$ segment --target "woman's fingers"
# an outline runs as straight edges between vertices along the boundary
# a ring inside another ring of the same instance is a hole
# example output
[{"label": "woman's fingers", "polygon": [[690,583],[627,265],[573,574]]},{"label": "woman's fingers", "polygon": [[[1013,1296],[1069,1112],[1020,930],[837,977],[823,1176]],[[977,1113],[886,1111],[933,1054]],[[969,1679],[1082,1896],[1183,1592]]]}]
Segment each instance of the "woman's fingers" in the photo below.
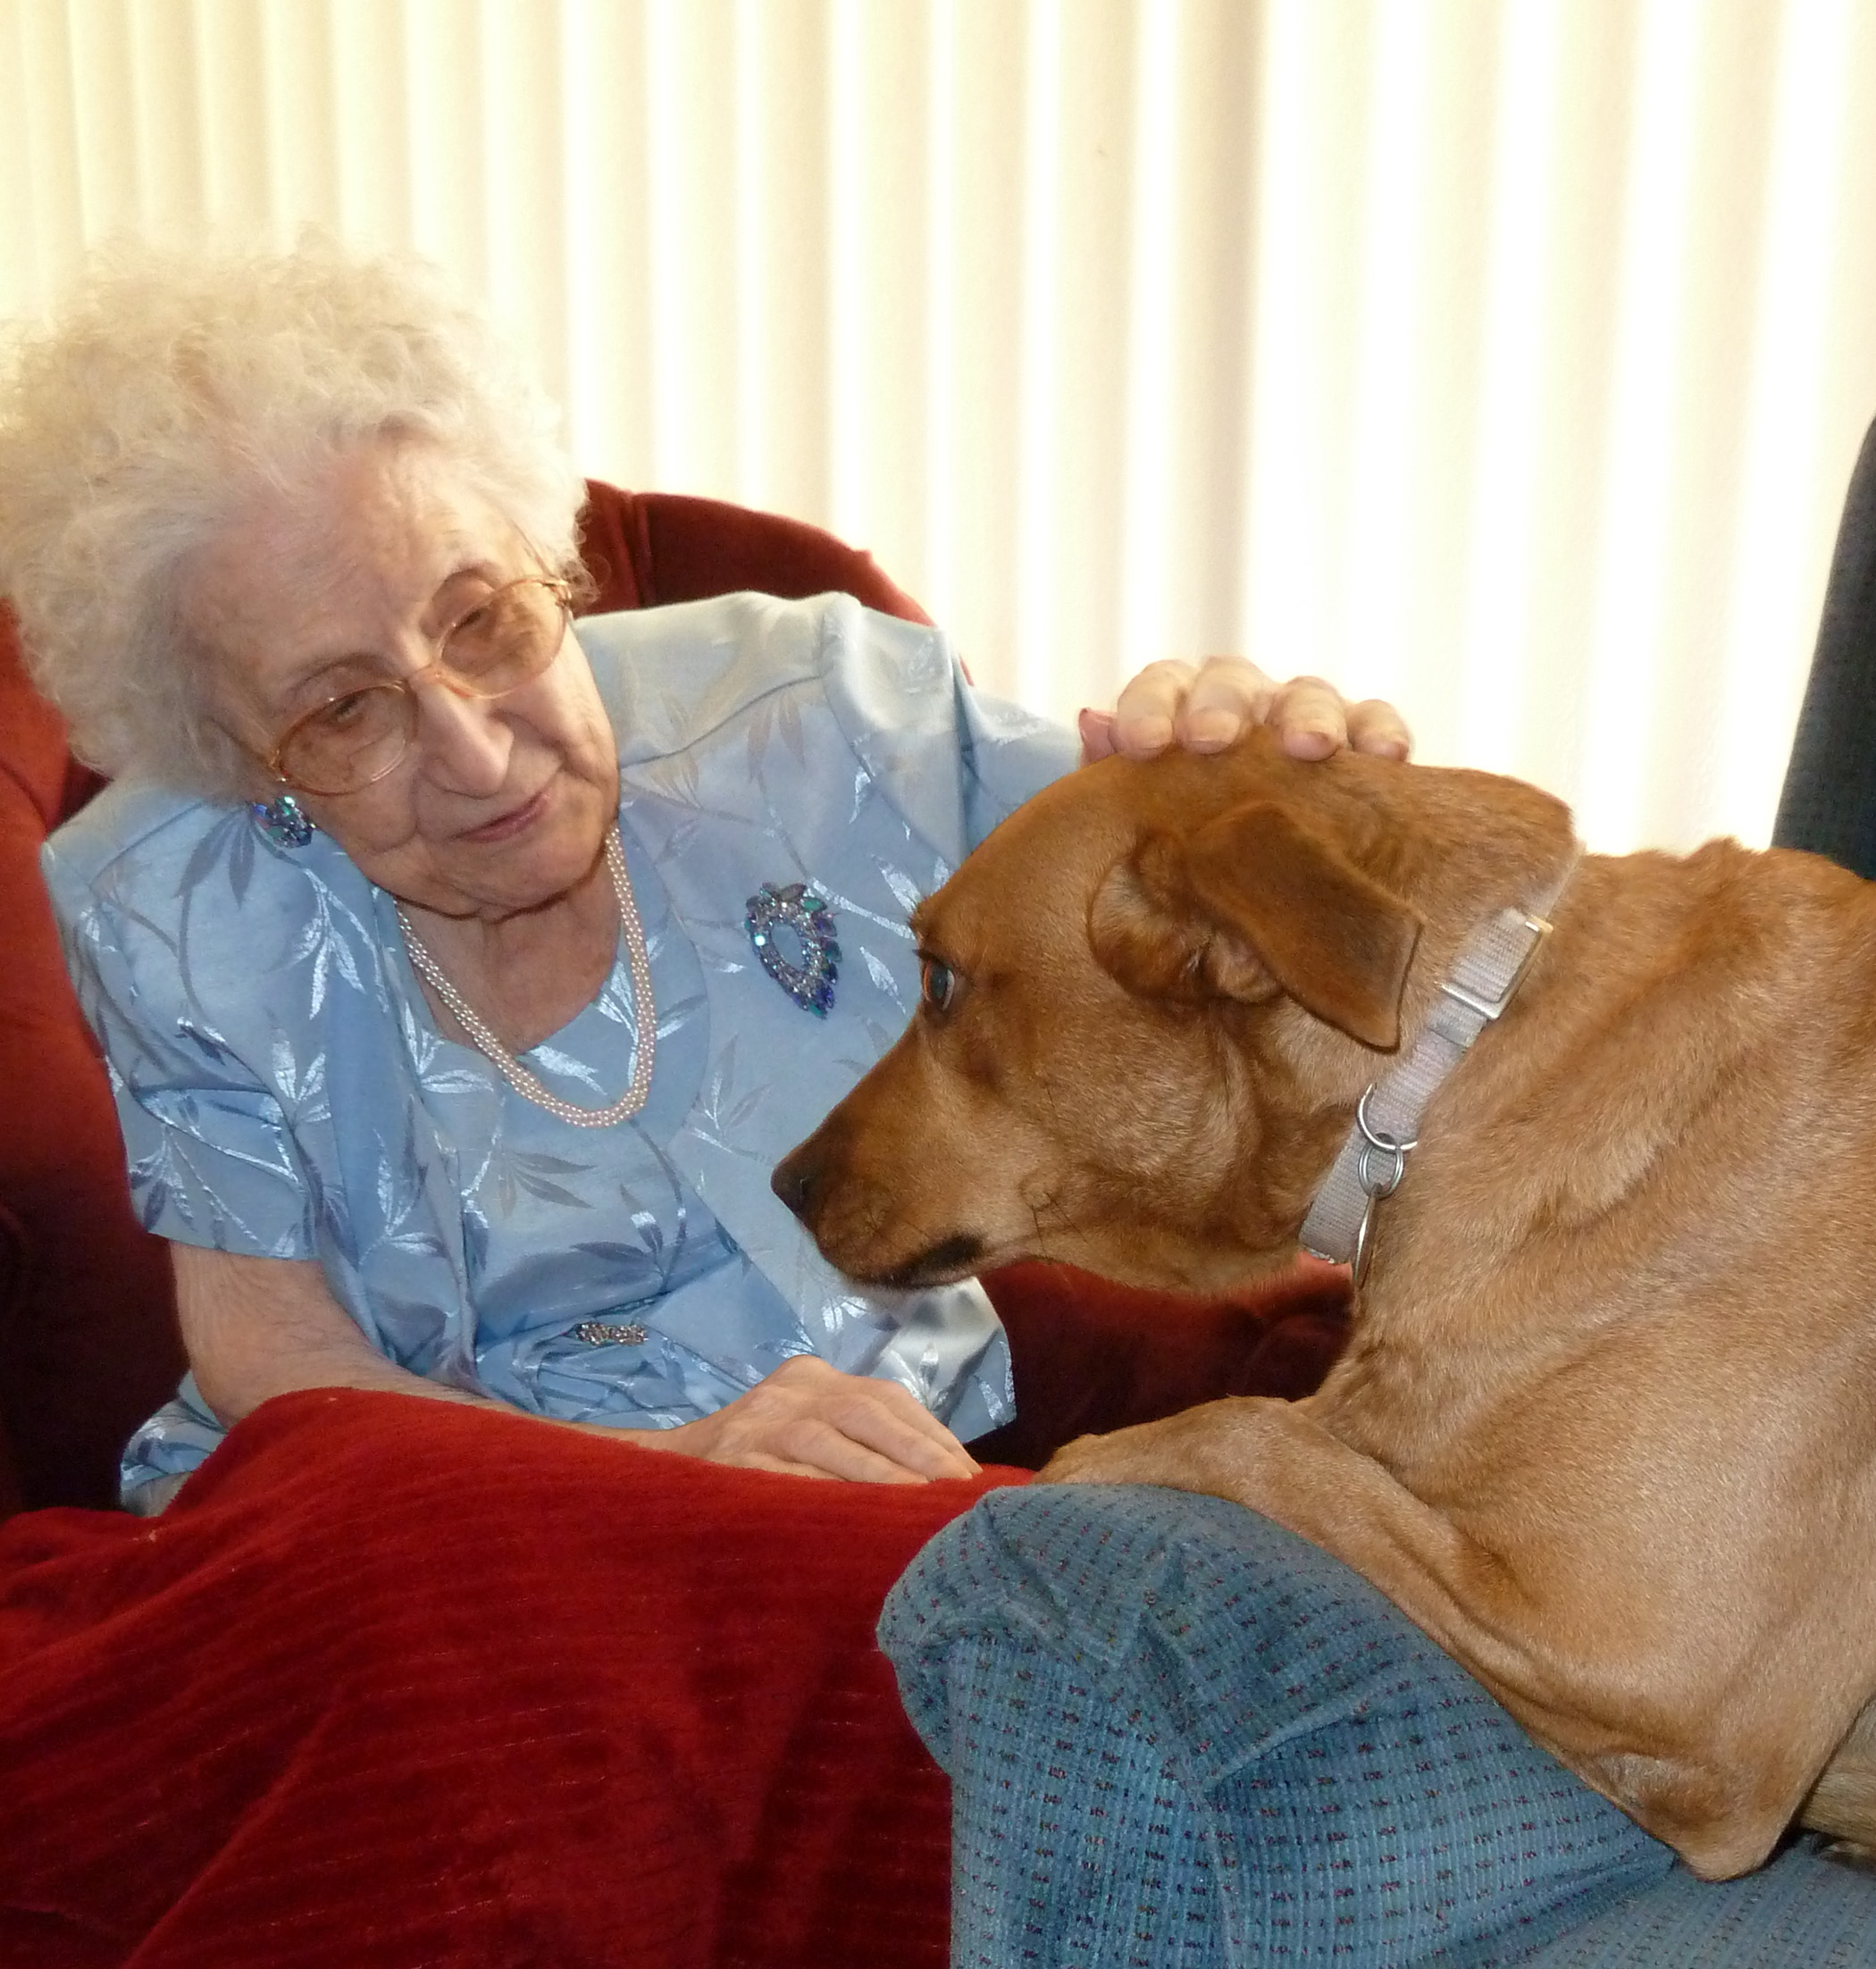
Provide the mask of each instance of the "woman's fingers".
[{"label": "woman's fingers", "polygon": [[1254,665],[1235,658],[1210,659],[1202,666],[1168,659],[1150,665],[1127,683],[1118,696],[1107,736],[1110,750],[1135,759],[1154,757],[1175,742],[1197,750],[1216,750],[1230,743],[1248,723],[1260,722],[1274,686]]},{"label": "woman's fingers", "polygon": [[771,1449],[749,1451],[743,1460],[766,1468],[772,1462],[798,1473],[830,1479],[884,1484],[921,1484],[934,1475],[963,1476],[962,1470],[926,1473],[910,1469],[904,1462],[872,1448],[824,1420],[801,1419],[774,1437]]},{"label": "woman's fingers", "polygon": [[1382,700],[1367,700],[1347,708],[1346,717],[1349,745],[1357,751],[1403,759],[1411,756],[1412,734],[1394,706]]},{"label": "woman's fingers", "polygon": [[882,1464],[899,1473],[891,1481],[974,1477],[981,1468],[947,1429],[906,1389],[895,1383],[840,1374],[828,1369],[834,1384],[796,1424],[787,1453],[835,1474],[867,1480],[885,1480],[880,1474]]},{"label": "woman's fingers", "polygon": [[836,1454],[830,1461],[805,1462],[750,1448],[732,1458],[717,1458],[713,1460],[733,1462],[737,1467],[758,1469],[827,1481],[856,1481],[888,1484],[917,1485],[925,1480],[884,1459],[869,1455],[852,1457]]},{"label": "woman's fingers", "polygon": [[1268,717],[1286,753],[1302,759],[1320,759],[1343,749],[1349,742],[1346,703],[1332,684],[1316,676],[1302,676],[1292,680],[1277,690]]},{"label": "woman's fingers", "polygon": [[1274,706],[1282,700],[1283,690],[1254,664],[1238,657],[1210,657],[1199,666],[1174,716],[1174,737],[1182,749],[1198,753],[1222,750],[1235,742],[1249,726],[1272,720]]},{"label": "woman's fingers", "polygon": [[1124,685],[1109,722],[1109,750],[1125,757],[1141,758],[1155,756],[1172,743],[1177,713],[1194,673],[1191,665],[1164,661],[1149,666]]},{"label": "woman's fingers", "polygon": [[1123,688],[1112,713],[1085,709],[1078,719],[1085,758],[1090,762],[1115,754],[1142,759],[1157,756],[1174,744],[1200,754],[1224,750],[1252,725],[1269,724],[1290,756],[1308,759],[1325,758],[1345,747],[1381,756],[1405,758],[1411,746],[1407,726],[1392,706],[1376,699],[1351,706],[1327,680],[1306,675],[1278,685],[1255,665],[1237,657],[1214,656],[1197,665],[1167,659],[1146,666]]},{"label": "woman's fingers", "polygon": [[1077,730],[1081,741],[1083,763],[1091,764],[1113,755],[1115,749],[1113,735],[1114,714],[1110,711],[1084,707],[1077,715]]},{"label": "woman's fingers", "polygon": [[952,1435],[903,1387],[895,1383],[844,1374],[810,1355],[790,1360],[756,1387],[711,1416],[670,1433],[664,1445],[727,1463],[858,1481],[902,1483],[974,1477],[981,1468]]}]

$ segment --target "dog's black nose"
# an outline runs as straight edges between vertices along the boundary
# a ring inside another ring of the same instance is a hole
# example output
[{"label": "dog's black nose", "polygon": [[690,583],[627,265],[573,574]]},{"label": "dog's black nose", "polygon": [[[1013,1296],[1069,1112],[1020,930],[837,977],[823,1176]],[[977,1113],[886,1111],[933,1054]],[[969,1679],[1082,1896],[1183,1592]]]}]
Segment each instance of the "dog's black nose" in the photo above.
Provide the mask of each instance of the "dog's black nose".
[{"label": "dog's black nose", "polygon": [[814,1138],[810,1138],[785,1155],[772,1173],[771,1186],[774,1193],[798,1217],[807,1221],[822,1174],[822,1159]]}]

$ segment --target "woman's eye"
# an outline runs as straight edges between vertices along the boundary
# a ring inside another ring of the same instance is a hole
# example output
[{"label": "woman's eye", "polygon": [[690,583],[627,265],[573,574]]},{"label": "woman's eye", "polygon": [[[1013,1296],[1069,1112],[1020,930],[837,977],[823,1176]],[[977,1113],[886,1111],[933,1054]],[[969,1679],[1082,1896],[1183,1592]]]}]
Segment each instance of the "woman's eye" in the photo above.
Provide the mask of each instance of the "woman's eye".
[{"label": "woman's eye", "polygon": [[934,1011],[942,1011],[948,1009],[955,993],[956,984],[955,976],[949,967],[934,959],[925,959],[921,960],[921,986],[924,1003]]},{"label": "woman's eye", "polygon": [[343,731],[358,721],[364,714],[371,694],[367,690],[347,693],[330,701],[315,714],[316,721],[321,726],[332,731]]}]

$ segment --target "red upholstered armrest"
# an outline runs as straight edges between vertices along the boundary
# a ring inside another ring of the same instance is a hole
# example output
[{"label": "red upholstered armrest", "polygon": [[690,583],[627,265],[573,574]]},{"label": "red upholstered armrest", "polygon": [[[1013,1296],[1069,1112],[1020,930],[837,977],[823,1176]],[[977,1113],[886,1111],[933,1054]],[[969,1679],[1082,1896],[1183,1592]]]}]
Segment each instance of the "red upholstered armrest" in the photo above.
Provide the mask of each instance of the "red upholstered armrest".
[{"label": "red upholstered armrest", "polygon": [[588,607],[592,613],[683,602],[745,590],[796,599],[829,591],[850,592],[868,607],[921,624],[931,620],[912,599],[885,577],[868,555],[805,523],[711,499],[675,495],[630,493],[599,482],[589,482],[590,505],[582,519],[582,555],[599,589]]},{"label": "red upholstered armrest", "polygon": [[[0,1362],[4,1360],[7,1345],[5,1321],[13,1303],[20,1267],[20,1239],[10,1212],[0,1207]],[[9,1429],[0,1419],[0,1521],[23,1508],[17,1462]]]},{"label": "red upholstered armrest", "polygon": [[130,1429],[172,1391],[181,1372],[166,1249],[138,1226],[129,1206],[121,1135],[104,1072],[70,986],[37,856],[46,834],[86,792],[89,777],[68,758],[62,722],[26,680],[10,613],[0,608],[0,920],[4,922],[5,964],[0,966],[0,1214],[9,1226],[13,1263],[0,1269],[0,1425],[24,1504],[110,1504],[116,1496],[118,1453]]}]

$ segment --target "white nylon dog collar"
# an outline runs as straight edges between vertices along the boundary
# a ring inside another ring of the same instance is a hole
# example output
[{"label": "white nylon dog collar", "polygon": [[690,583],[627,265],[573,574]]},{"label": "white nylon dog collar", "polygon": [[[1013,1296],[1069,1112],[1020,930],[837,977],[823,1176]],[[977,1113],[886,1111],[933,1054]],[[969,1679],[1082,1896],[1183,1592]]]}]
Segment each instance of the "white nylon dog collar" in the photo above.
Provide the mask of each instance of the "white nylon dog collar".
[{"label": "white nylon dog collar", "polygon": [[1358,1286],[1369,1265],[1375,1210],[1403,1180],[1408,1156],[1417,1144],[1420,1118],[1434,1093],[1476,1040],[1509,1006],[1551,930],[1550,916],[1582,856],[1579,845],[1554,882],[1526,909],[1505,908],[1481,924],[1463,947],[1409,1057],[1367,1087],[1358,1104],[1356,1122],[1319,1192],[1298,1235],[1302,1248],[1325,1261],[1349,1264]]}]

